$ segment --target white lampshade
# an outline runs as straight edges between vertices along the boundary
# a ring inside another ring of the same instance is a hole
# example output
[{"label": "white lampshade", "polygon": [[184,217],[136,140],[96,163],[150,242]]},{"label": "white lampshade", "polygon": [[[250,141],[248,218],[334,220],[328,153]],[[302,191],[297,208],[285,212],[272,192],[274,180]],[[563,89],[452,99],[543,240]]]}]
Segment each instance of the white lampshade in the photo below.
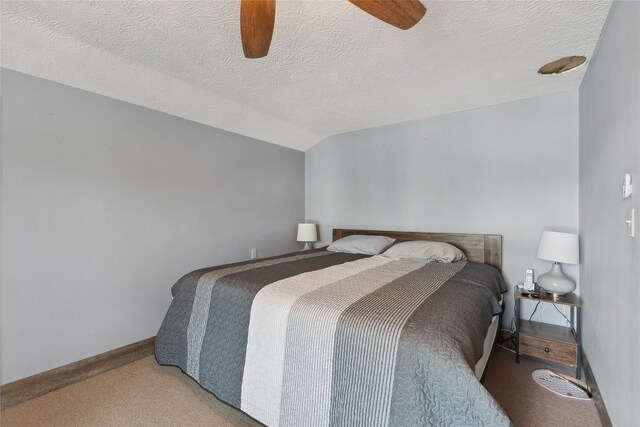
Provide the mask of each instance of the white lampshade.
[{"label": "white lampshade", "polygon": [[540,259],[569,264],[579,264],[579,238],[577,234],[549,231],[543,231],[540,238],[536,257]]},{"label": "white lampshade", "polygon": [[315,242],[318,240],[317,235],[317,225],[309,223],[299,223],[298,226],[297,237],[297,241],[302,242]]}]

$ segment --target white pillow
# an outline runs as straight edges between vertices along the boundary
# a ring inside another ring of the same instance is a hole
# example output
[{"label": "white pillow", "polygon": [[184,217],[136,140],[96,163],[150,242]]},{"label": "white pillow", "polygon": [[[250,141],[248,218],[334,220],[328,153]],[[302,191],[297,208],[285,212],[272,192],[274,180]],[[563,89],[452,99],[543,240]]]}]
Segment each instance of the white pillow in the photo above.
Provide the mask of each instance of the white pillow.
[{"label": "white pillow", "polygon": [[356,235],[352,235],[337,240],[330,244],[327,249],[328,251],[369,255],[377,255],[381,253],[395,242],[395,239],[382,236]]},{"label": "white pillow", "polygon": [[409,241],[396,244],[382,254],[382,256],[397,259],[420,259],[427,260],[431,262],[449,263],[462,260],[466,260],[466,257],[462,251],[449,243],[432,241]]}]

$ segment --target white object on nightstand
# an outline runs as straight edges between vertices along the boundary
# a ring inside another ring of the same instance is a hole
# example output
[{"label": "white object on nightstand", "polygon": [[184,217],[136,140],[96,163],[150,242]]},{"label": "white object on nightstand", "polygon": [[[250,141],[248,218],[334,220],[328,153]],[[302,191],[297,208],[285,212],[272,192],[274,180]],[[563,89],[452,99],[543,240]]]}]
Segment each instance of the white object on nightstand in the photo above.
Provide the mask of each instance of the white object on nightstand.
[{"label": "white object on nightstand", "polygon": [[535,284],[533,280],[533,270],[531,269],[526,269],[525,272],[525,276],[524,289],[530,291],[534,291],[535,289]]},{"label": "white object on nightstand", "polygon": [[304,250],[314,249],[312,243],[317,241],[317,225],[310,223],[298,223],[297,241],[306,243],[303,249]]}]

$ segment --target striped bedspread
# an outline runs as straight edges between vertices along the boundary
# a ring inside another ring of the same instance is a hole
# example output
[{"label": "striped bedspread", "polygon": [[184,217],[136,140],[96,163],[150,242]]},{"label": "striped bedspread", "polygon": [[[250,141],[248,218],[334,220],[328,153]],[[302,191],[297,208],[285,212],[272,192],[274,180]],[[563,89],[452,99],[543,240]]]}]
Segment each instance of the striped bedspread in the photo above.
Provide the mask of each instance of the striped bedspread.
[{"label": "striped bedspread", "polygon": [[269,426],[330,426],[510,425],[509,419],[474,375],[473,367],[482,354],[484,337],[493,315],[500,312],[499,297],[507,289],[499,272],[491,266],[469,262],[443,264],[336,253],[316,250],[267,259],[200,270],[187,274],[172,289],[174,298],[156,339],[156,357],[159,363],[177,366],[222,400]]}]

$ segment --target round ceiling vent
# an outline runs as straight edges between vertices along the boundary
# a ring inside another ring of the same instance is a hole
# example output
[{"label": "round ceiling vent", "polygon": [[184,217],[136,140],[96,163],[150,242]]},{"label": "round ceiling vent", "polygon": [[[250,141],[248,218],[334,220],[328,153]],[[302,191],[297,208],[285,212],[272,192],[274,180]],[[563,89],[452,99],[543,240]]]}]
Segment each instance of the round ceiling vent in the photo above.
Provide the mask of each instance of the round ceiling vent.
[{"label": "round ceiling vent", "polygon": [[565,72],[575,68],[585,63],[587,58],[583,56],[568,56],[570,57],[565,57],[546,64],[539,69],[538,73],[546,75],[551,74],[557,74]]}]

